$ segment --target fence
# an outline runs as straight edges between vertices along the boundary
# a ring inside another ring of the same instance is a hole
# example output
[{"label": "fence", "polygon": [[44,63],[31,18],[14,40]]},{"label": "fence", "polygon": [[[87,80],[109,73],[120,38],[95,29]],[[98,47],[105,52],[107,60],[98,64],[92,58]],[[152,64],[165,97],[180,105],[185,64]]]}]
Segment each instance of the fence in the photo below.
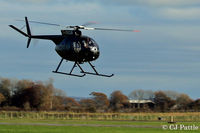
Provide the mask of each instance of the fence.
[{"label": "fence", "polygon": [[170,121],[170,118],[173,117],[175,121],[178,121],[183,122],[181,121],[188,122],[200,122],[200,114],[199,112],[185,113],[79,113],[59,112],[15,112],[5,111],[1,111],[0,114],[0,120],[11,119],[24,119],[43,120],[120,120],[139,121],[159,121],[158,118],[161,118],[161,121]]}]

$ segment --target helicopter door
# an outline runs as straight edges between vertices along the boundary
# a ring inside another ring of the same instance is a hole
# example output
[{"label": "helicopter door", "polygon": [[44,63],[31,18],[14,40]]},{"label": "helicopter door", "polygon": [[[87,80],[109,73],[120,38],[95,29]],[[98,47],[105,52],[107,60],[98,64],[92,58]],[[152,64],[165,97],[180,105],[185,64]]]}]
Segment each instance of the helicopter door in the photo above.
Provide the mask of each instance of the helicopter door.
[{"label": "helicopter door", "polygon": [[78,42],[73,42],[74,51],[77,53],[79,53],[81,50],[81,44],[78,40]]}]

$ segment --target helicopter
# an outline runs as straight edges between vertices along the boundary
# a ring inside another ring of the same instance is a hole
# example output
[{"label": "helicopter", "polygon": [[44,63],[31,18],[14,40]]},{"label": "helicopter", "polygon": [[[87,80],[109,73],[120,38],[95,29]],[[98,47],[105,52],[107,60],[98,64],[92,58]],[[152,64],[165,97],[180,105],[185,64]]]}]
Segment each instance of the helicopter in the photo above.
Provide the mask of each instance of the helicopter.
[{"label": "helicopter", "polygon": [[[89,22],[79,26],[66,26],[66,29],[62,30],[61,31],[61,35],[32,35],[31,32],[28,19],[26,16],[25,19],[25,24],[27,31],[27,33],[24,32],[16,27],[12,25],[9,25],[9,26],[23,35],[28,38],[27,45],[28,49],[31,42],[31,39],[39,39],[50,40],[54,42],[56,46],[55,45],[55,50],[57,53],[61,58],[61,59],[55,71],[51,71],[54,73],[67,75],[79,77],[83,77],[87,74],[92,75],[107,77],[111,77],[115,75],[113,74],[109,74],[111,75],[105,74],[101,74],[96,70],[94,65],[90,62],[96,60],[100,56],[100,52],[99,47],[95,40],[90,37],[81,34],[83,33],[79,30],[98,30],[119,31],[140,32],[136,30],[117,29],[99,28],[90,28],[85,26],[87,26],[93,23],[94,22]],[[74,63],[69,73],[59,71],[59,69],[63,61],[64,60],[74,62]],[[80,65],[84,63],[88,63],[91,68],[92,68],[94,72],[88,72],[84,70]],[[31,23],[48,24],[46,25],[62,26],[58,24],[46,23],[44,22],[30,21]],[[72,71],[73,73],[75,67],[78,67],[80,70],[80,74],[73,74]],[[24,21],[24,20],[20,20],[20,21]]]}]

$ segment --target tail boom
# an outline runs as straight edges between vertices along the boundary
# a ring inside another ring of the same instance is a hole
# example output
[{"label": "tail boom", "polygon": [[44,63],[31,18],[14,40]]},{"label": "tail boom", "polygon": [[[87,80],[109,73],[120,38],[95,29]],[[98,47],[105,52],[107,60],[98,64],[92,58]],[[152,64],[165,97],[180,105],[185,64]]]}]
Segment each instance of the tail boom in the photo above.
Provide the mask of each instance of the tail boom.
[{"label": "tail boom", "polygon": [[29,46],[32,38],[35,39],[41,39],[48,40],[52,40],[56,45],[60,43],[65,37],[61,35],[32,35],[31,32],[29,24],[27,17],[25,17],[25,21],[26,25],[27,33],[24,32],[16,27],[12,25],[9,25],[10,27],[26,37],[28,37],[27,45],[27,49]]}]

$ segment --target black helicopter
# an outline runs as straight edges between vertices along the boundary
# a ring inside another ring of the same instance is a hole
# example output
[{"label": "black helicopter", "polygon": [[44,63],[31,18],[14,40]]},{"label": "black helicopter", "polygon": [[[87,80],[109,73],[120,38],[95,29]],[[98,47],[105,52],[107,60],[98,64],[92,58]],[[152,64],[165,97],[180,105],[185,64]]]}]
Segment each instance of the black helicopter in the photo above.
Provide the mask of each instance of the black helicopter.
[{"label": "black helicopter", "polygon": [[[62,35],[32,35],[30,30],[29,23],[29,22],[26,16],[25,19],[25,23],[26,25],[27,33],[24,32],[12,25],[9,25],[9,26],[23,35],[28,38],[27,45],[27,49],[29,46],[32,38],[35,39],[42,39],[49,40],[53,41],[56,45],[55,50],[61,57],[61,60],[57,67],[55,71],[51,71],[59,74],[71,75],[72,76],[82,77],[88,74],[107,77],[112,77],[114,74],[109,75],[103,74],[98,73],[94,66],[90,62],[95,60],[99,57],[100,53],[99,47],[95,41],[91,38],[87,36],[82,35],[82,33],[79,29],[90,30],[103,30],[120,31],[124,31],[139,32],[136,30],[132,30],[116,29],[96,28],[89,28],[85,26],[92,24],[90,23],[92,22],[79,26],[67,26],[68,30],[67,29],[63,30],[61,30]],[[64,60],[75,62],[70,72],[68,73],[58,71],[63,61]],[[95,72],[88,72],[84,71],[80,64],[86,63],[84,62],[88,62],[91,67],[94,71]],[[73,70],[77,65],[81,71],[82,75],[76,74],[72,74]],[[30,21],[30,22],[35,23],[45,24],[57,26],[61,25],[48,23],[34,21]]]}]

